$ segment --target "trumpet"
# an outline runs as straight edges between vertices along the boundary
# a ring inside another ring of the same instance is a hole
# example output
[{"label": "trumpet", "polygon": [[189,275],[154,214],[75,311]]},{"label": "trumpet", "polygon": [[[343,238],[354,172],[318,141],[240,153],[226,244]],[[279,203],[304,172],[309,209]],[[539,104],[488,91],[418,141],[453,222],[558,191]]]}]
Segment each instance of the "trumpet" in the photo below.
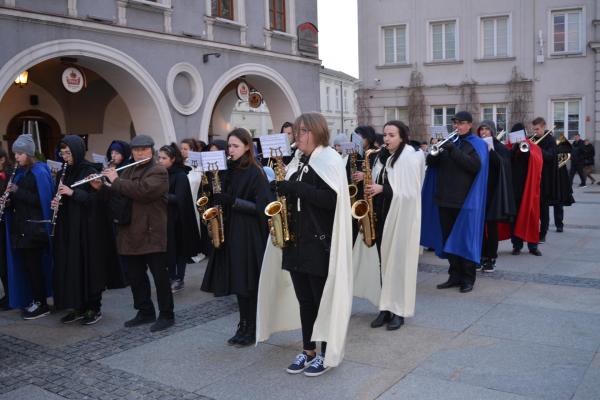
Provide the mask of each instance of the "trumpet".
[{"label": "trumpet", "polygon": [[443,147],[442,146],[446,143],[451,140],[454,141],[456,136],[458,135],[458,130],[454,130],[446,139],[439,143],[432,145],[430,152],[430,153],[433,157],[437,156],[443,151]]},{"label": "trumpet", "polygon": [[10,185],[11,185],[17,170],[17,169],[16,165],[12,172],[4,192],[0,198],[0,221],[2,218],[5,210],[6,204],[10,195]]},{"label": "trumpet", "polygon": [[[286,197],[278,194],[277,199],[266,206],[264,211],[265,215],[269,217],[268,223],[273,243],[276,246],[282,248],[286,247],[292,240],[289,227],[287,201]],[[275,159],[274,172],[275,170],[276,181],[280,182],[284,180],[286,171],[283,162],[281,150],[275,151],[275,149],[271,148],[271,159]]]},{"label": "trumpet", "polygon": [[[376,236],[375,226],[376,218],[373,206],[373,199],[365,194],[363,199],[356,201],[352,206],[351,213],[352,217],[356,219],[360,222],[363,235],[363,240],[367,247],[371,247],[375,244]],[[379,149],[366,151],[363,163],[363,171],[365,175],[363,183],[364,187],[372,184],[372,175],[369,157],[372,154],[377,153],[382,150],[385,146]]]},{"label": "trumpet", "polygon": [[[50,222],[52,226],[51,230],[50,237],[54,237],[55,233],[55,230],[57,219],[59,208],[61,204],[60,202],[62,198],[62,195],[58,193],[58,188],[55,197],[56,201],[57,199],[57,204],[53,211],[52,217]],[[64,161],[61,172],[61,177],[58,184],[58,187],[63,184],[63,181],[66,170],[68,164]]]},{"label": "trumpet", "polygon": [[[223,211],[221,205],[217,204],[202,213],[202,218],[209,228],[208,231],[214,248],[218,249],[221,248],[225,240],[224,233]],[[213,164],[209,162],[209,170],[213,172],[212,181],[213,193],[221,193],[221,184],[219,176],[219,170],[216,162]]]},{"label": "trumpet", "polygon": [[[72,188],[76,187],[97,179],[102,179],[105,177],[101,174],[93,174],[72,184],[71,187]],[[118,168],[114,171],[120,171],[125,169],[145,162],[151,159],[151,157],[150,157],[126,165]],[[106,181],[102,181],[108,186],[111,186]]]},{"label": "trumpet", "polygon": [[[350,154],[350,161],[351,177],[353,176],[356,171],[357,173],[357,155],[356,151],[355,151]],[[356,198],[358,191],[358,186],[354,183],[350,183],[349,186],[349,190],[351,202],[351,206],[352,205],[356,202]]]},{"label": "trumpet", "polygon": [[[537,145],[542,141],[545,137],[553,132],[555,128],[555,126],[554,126],[549,130],[542,136],[536,140],[533,140],[534,136],[533,136],[529,138],[531,142]],[[521,141],[519,145],[519,150],[524,153],[529,152],[530,148],[529,144],[525,141]]]}]

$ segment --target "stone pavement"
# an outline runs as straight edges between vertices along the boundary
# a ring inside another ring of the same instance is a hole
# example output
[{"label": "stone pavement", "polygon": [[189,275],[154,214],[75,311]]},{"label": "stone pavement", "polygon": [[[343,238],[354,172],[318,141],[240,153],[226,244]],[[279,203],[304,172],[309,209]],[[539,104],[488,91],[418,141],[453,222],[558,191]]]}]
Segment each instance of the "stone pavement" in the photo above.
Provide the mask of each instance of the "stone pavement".
[{"label": "stone pavement", "polygon": [[177,325],[171,330],[150,334],[147,326],[131,329],[122,328],[122,322],[133,316],[131,295],[128,289],[107,292],[104,297],[103,318],[95,327],[63,326],[59,321],[62,313],[31,322],[21,320],[17,311],[0,313],[0,400],[71,399],[384,399],[553,399],[600,400],[600,266],[598,246],[600,235],[600,186],[576,190],[577,205],[565,209],[565,233],[548,232],[547,243],[539,245],[544,257],[510,255],[510,243],[501,244],[497,273],[479,277],[474,292],[462,295],[456,290],[436,290],[435,285],[446,279],[446,264],[429,253],[422,255],[418,279],[416,314],[397,332],[369,328],[369,323],[376,313],[375,307],[356,299],[350,326],[345,361],[337,368],[318,378],[287,375],[284,370],[301,347],[300,332],[277,333],[267,344],[241,349],[226,346],[225,340],[234,332],[237,318],[234,298],[215,298],[199,290],[205,263],[189,266],[185,290],[175,296]]}]

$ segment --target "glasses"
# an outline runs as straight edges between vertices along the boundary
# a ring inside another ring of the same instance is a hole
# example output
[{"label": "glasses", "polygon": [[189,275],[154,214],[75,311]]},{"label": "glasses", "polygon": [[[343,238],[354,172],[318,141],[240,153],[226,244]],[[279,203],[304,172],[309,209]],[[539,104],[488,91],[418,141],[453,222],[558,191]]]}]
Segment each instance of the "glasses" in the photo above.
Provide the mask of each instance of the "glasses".
[{"label": "glasses", "polygon": [[310,132],[308,129],[304,128],[300,128],[298,131],[294,132],[294,137],[303,136]]},{"label": "glasses", "polygon": [[66,156],[70,156],[72,155],[71,151],[61,151],[60,150],[59,155],[62,157]]}]

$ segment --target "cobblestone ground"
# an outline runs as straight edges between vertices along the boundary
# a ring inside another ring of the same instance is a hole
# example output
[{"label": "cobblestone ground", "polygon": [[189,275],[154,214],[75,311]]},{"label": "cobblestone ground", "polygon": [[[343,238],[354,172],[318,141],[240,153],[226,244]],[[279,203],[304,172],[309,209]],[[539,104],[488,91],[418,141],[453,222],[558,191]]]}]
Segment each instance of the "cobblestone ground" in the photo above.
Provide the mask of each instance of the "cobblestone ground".
[{"label": "cobblestone ground", "polygon": [[92,328],[60,325],[58,313],[32,323],[20,320],[17,310],[0,314],[0,400],[71,399],[307,399],[321,398],[394,399],[600,399],[600,269],[598,245],[600,237],[600,191],[600,187],[577,191],[577,205],[566,210],[565,233],[548,232],[548,242],[539,246],[545,256],[510,256],[510,243],[502,243],[496,273],[477,276],[476,290],[466,296],[454,291],[437,291],[434,286],[446,279],[447,264],[427,251],[422,255],[419,270],[416,316],[407,319],[405,327],[392,333],[367,327],[377,309],[363,301],[356,301],[350,326],[345,360],[340,367],[318,379],[288,376],[283,370],[300,347],[300,334],[295,332],[276,335],[265,345],[237,350],[225,345],[237,322],[237,307],[233,298],[214,298],[199,291],[204,264],[189,266],[185,292],[176,296],[176,325],[170,330],[152,334],[146,326],[129,329],[122,328],[122,322],[133,315],[129,289],[107,292],[104,297],[104,319]]}]

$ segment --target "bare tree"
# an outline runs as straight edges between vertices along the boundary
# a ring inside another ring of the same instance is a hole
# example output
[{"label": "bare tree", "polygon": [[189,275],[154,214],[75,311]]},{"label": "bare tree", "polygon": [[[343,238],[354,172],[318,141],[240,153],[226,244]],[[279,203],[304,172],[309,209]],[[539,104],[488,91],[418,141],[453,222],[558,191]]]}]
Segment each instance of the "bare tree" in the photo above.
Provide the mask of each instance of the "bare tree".
[{"label": "bare tree", "polygon": [[508,83],[508,91],[506,99],[509,107],[510,117],[510,123],[513,124],[519,122],[526,124],[531,119],[532,95],[532,81],[522,76],[518,71],[516,65],[512,71],[511,79]]},{"label": "bare tree", "polygon": [[371,125],[371,113],[370,109],[368,105],[369,93],[368,89],[361,88],[357,90],[356,101],[357,117],[357,121],[358,125]]},{"label": "bare tree", "polygon": [[478,94],[476,88],[478,83],[474,81],[464,81],[459,85],[460,97],[460,110],[467,111],[472,114],[474,126],[478,126],[480,109],[479,100]]}]

